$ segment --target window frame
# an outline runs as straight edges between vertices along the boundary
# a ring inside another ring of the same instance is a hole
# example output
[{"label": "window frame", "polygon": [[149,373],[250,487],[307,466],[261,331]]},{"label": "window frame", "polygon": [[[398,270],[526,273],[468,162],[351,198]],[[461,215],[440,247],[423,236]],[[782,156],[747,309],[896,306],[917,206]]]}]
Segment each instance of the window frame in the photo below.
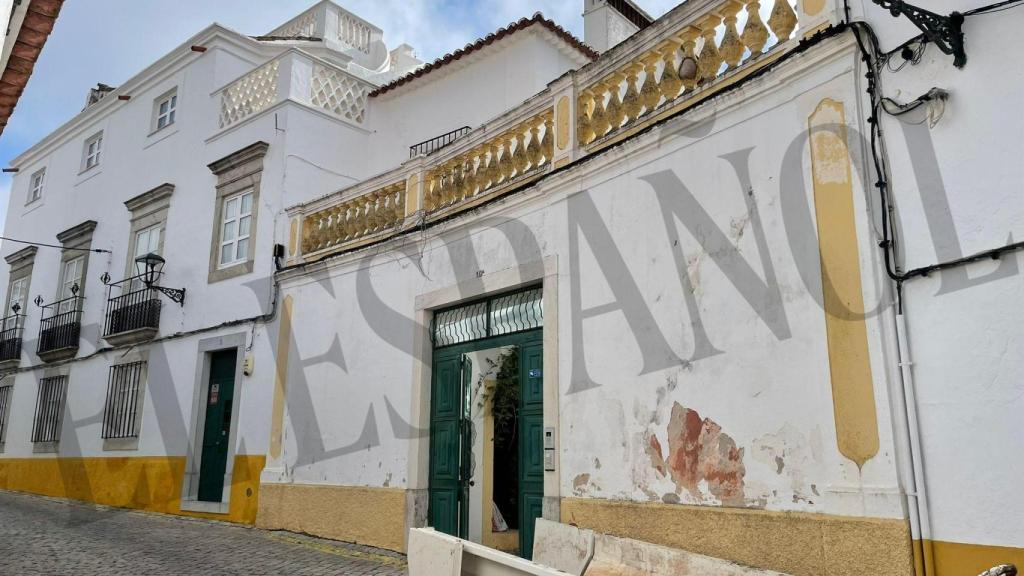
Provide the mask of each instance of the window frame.
[{"label": "window frame", "polygon": [[[107,392],[105,398],[101,434],[104,444],[104,450],[125,449],[136,449],[141,429],[144,392],[148,374],[148,358],[137,358],[111,365],[108,372]],[[123,376],[123,379],[115,381],[116,376]],[[120,384],[119,388],[115,391],[116,384]]]},{"label": "window frame", "polygon": [[[251,259],[256,194],[254,189],[246,189],[234,194],[226,196],[220,201],[220,225],[218,229],[217,258],[217,269],[223,269],[242,264]],[[228,207],[231,202],[237,200],[239,204],[238,213],[232,216],[228,217]],[[228,240],[224,239],[225,226],[233,223],[234,233],[233,239]],[[232,246],[233,260],[223,261],[223,249],[228,245]],[[242,220],[248,218],[248,226],[247,233],[242,235],[240,231]],[[245,240],[246,252],[243,257],[239,257],[238,246]],[[244,212],[242,207],[247,196],[250,201],[248,212]]]},{"label": "window frame", "polygon": [[26,205],[32,204],[42,199],[45,185],[46,168],[44,167],[32,173],[30,177],[28,195]]},{"label": "window frame", "polygon": [[[55,446],[59,444],[62,435],[63,417],[67,402],[68,388],[68,376],[64,374],[57,374],[50,376],[45,376],[37,381],[37,396],[32,425],[31,438],[32,443],[37,446]],[[40,429],[40,417],[45,414],[52,424],[53,429],[41,439],[40,437],[45,431]],[[48,389],[46,396],[46,407],[44,407],[43,385],[57,385],[61,387],[57,394]]]},{"label": "window frame", "polygon": [[[177,119],[178,97],[177,86],[169,91],[154,99],[151,127],[150,133],[153,134],[174,126]],[[161,112],[161,108],[165,102],[169,105],[167,112]],[[160,123],[163,117],[168,117],[167,123],[161,126]]]},{"label": "window frame", "polygon": [[17,302],[22,312],[27,312],[28,297],[30,289],[30,275],[12,276],[8,286],[6,302],[6,307],[4,311],[4,316],[8,316],[12,311],[12,307],[15,302],[14,297],[14,286],[23,282],[24,287]]},{"label": "window frame", "polygon": [[[82,162],[82,172],[88,171],[99,166],[102,159],[104,132],[101,130],[85,140],[83,147]],[[96,151],[90,151],[90,147],[96,143]]]},{"label": "window frame", "polygon": [[[103,147],[103,131],[101,130],[85,139],[85,143],[82,147],[82,171],[86,172],[98,166],[102,159]],[[93,153],[89,150],[92,145],[96,145],[96,149]]]},{"label": "window frame", "polygon": [[[208,165],[211,171],[217,178],[215,193],[211,199],[213,210],[209,241],[209,271],[206,283],[212,284],[252,273],[255,268],[255,256],[259,249],[260,217],[261,204],[260,202],[263,162],[270,145],[262,141],[257,141],[222,158]],[[247,259],[231,265],[220,265],[221,239],[224,218],[222,214],[225,205],[224,199],[249,191],[252,193],[251,216]]]},{"label": "window frame", "polygon": [[13,393],[14,383],[4,385],[0,385],[0,452],[3,452],[6,440],[6,434],[10,418],[11,406],[13,399]]}]

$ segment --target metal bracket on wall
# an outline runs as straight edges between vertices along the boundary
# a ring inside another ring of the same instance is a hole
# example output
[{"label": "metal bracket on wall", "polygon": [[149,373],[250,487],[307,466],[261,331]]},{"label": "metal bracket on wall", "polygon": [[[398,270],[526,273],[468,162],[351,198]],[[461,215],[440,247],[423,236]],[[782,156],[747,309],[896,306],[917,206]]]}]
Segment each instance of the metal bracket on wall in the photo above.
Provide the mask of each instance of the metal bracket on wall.
[{"label": "metal bracket on wall", "polygon": [[958,12],[953,12],[948,16],[943,16],[907,3],[902,0],[872,0],[873,3],[888,10],[894,17],[905,16],[922,31],[927,39],[935,44],[943,53],[954,56],[954,65],[959,68],[965,67],[967,60],[964,45],[964,35],[962,31],[962,25],[964,21],[964,15]]}]

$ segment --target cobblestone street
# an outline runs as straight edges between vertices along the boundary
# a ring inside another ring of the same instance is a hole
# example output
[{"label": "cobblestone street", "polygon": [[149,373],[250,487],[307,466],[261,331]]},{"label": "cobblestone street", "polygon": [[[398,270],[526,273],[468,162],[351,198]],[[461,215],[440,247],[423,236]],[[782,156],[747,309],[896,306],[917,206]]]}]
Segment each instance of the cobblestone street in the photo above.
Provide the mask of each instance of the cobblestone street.
[{"label": "cobblestone street", "polygon": [[272,532],[215,522],[104,507],[0,491],[0,575],[146,575],[165,574],[188,575],[307,575],[388,576],[405,574],[405,559],[401,555],[368,547],[341,543],[284,532]]}]

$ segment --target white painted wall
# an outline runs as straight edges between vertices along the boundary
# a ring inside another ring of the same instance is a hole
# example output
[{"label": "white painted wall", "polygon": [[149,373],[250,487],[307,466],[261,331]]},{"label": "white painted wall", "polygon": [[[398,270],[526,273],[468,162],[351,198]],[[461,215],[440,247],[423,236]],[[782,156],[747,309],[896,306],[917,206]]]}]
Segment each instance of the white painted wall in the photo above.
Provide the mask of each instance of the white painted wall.
[{"label": "white painted wall", "polygon": [[[286,481],[421,488],[427,485],[407,483],[409,448],[388,405],[407,423],[420,408],[411,405],[416,360],[410,356],[414,331],[370,304],[376,297],[400,318],[415,318],[415,298],[477,277],[477,270],[455,271],[446,243],[456,252],[473,249],[482,280],[518,265],[501,229],[481,229],[488,216],[516,219],[536,235],[542,258],[557,261],[560,470],[556,471],[560,495],[636,500],[661,500],[676,488],[656,472],[644,448],[654,434],[667,450],[667,419],[676,402],[718,423],[744,452],[744,506],[861,516],[902,517],[887,400],[890,373],[882,334],[888,327],[881,317],[868,322],[882,450],[860,470],[837,452],[821,296],[803,285],[782,223],[778,177],[786,145],[806,132],[806,120],[820,100],[828,96],[848,104],[848,123],[857,125],[860,94],[850,42],[832,59],[784,66],[785,84],[763,79],[720,100],[712,133],[699,139],[666,138],[673,124],[612,150],[582,170],[554,177],[540,186],[541,194],[528,192],[445,226],[399,240],[389,246],[342,257],[285,279],[285,292],[295,297],[295,346],[299,358],[317,357],[336,339],[346,365],[298,362],[290,370],[285,440]],[[701,248],[697,239],[682,230],[678,248],[671,244],[651,189],[640,178],[668,169],[682,179],[758,274],[763,274],[741,189],[724,153],[750,148],[753,194],[761,215],[792,336],[779,338],[771,332]],[[572,334],[574,306],[586,309],[615,301],[595,254],[606,255],[610,247],[583,236],[578,262],[569,249],[569,209],[585,193],[591,199],[674,354],[686,359],[693,351],[693,338],[672,253],[678,249],[689,262],[704,323],[721,355],[644,372],[642,353],[623,314],[611,312],[584,321],[581,334]],[[866,300],[871,304],[882,299],[883,284],[863,196],[856,197]],[[574,338],[583,339],[586,369],[601,387],[571,395]],[[297,462],[300,447],[313,444],[318,433],[331,454],[317,463]],[[814,238],[801,238],[798,246],[813,276],[819,274]],[[718,505],[716,497],[701,489],[676,495],[680,502]],[[571,273],[581,276],[580,303],[572,302]]]},{"label": "white painted wall", "polygon": [[[1024,437],[1016,423],[1024,408],[1021,344],[1024,339],[1024,313],[1021,308],[1023,258],[1019,252],[1005,256],[1000,262],[985,261],[908,282],[905,286],[905,310],[913,378],[917,393],[926,486],[932,525],[932,540],[1024,547],[1024,526],[1006,520],[1024,515],[1017,479],[1024,473]],[[937,86],[951,93],[943,118],[932,128],[912,125],[923,120],[919,112],[900,119],[882,116],[893,167],[892,181],[904,253],[900,260],[905,271],[1019,242],[1024,236],[1024,200],[1021,195],[1024,118],[1017,111],[1022,77],[1019,63],[1006,57],[1024,20],[1024,9],[1015,9],[967,18],[964,28],[968,64],[963,69],[954,68],[951,57],[929,45],[921,62],[883,75],[884,94],[905,103]],[[877,32],[884,50],[893,49],[920,32],[905,18],[895,19],[887,12],[865,0],[851,3],[855,19],[866,19]],[[918,4],[943,15],[991,4],[988,0],[938,1]],[[937,175],[924,164],[933,148]],[[893,67],[903,62],[897,55]]]}]

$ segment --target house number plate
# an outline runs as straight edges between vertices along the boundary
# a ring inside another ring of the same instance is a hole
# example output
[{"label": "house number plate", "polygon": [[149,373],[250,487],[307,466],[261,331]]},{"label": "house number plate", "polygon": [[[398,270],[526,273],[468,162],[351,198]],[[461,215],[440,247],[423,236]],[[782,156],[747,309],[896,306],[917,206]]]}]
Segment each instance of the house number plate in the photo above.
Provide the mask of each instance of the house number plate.
[{"label": "house number plate", "polygon": [[530,378],[538,378],[542,376],[542,370],[538,368],[533,368],[535,369],[530,369],[528,374]]}]

